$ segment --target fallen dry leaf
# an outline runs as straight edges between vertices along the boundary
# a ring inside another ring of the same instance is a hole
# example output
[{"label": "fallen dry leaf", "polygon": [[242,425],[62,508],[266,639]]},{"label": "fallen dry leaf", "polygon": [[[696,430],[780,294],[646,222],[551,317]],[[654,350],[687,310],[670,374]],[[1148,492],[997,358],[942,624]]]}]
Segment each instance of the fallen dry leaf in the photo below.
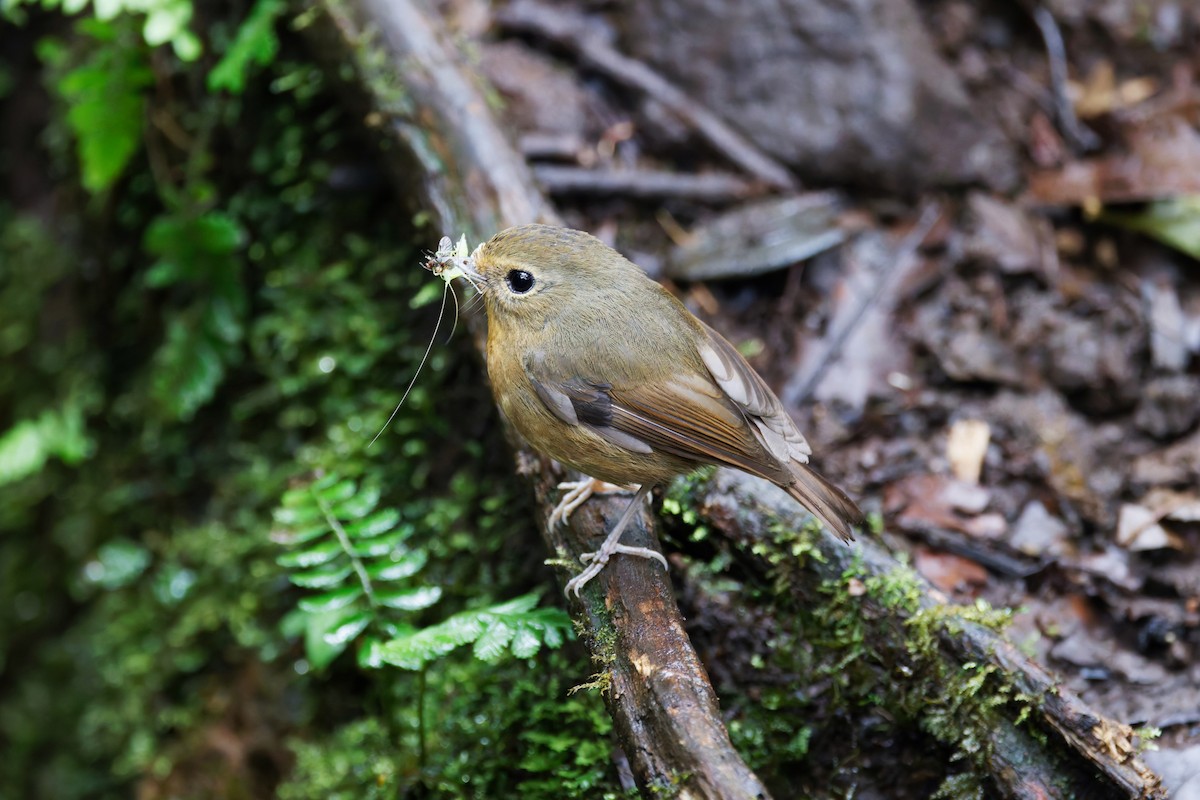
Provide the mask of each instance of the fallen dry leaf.
[{"label": "fallen dry leaf", "polygon": [[1037,171],[1030,176],[1027,200],[1038,205],[1069,205],[1074,206],[1138,202],[1177,196],[1200,194],[1200,131],[1178,116],[1167,116],[1136,123],[1126,132],[1127,144],[1124,151],[1068,163],[1062,169]]},{"label": "fallen dry leaf", "polygon": [[1140,505],[1128,503],[1120,505],[1116,540],[1119,545],[1135,552],[1165,549],[1182,550],[1182,542],[1158,523],[1161,517],[1152,510]]},{"label": "fallen dry leaf", "polygon": [[1059,518],[1051,514],[1040,501],[1035,500],[1027,504],[1014,524],[1012,534],[1008,541],[1010,546],[1022,553],[1034,557],[1065,555],[1073,550],[1071,532],[1070,528]]},{"label": "fallen dry leaf", "polygon": [[954,422],[947,437],[946,454],[953,473],[957,479],[969,484],[978,484],[991,435],[990,427],[986,421],[975,419],[962,419]]},{"label": "fallen dry leaf", "polygon": [[997,513],[982,513],[990,500],[990,491],[982,487],[965,483],[948,476],[931,474],[909,475],[885,487],[884,500],[885,510],[895,527],[913,532],[942,531],[955,531],[979,539],[996,540],[1004,537],[1008,528],[1004,517]]},{"label": "fallen dry leaf", "polygon": [[988,580],[987,570],[975,561],[956,555],[923,547],[919,547],[914,554],[914,566],[918,572],[937,588],[947,594],[968,593],[985,585]]}]

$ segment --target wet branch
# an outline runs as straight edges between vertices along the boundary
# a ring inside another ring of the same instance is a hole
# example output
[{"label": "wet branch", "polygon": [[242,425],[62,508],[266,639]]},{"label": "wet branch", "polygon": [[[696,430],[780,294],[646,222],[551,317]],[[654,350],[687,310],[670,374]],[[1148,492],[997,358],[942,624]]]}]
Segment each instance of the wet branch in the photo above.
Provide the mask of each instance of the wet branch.
[{"label": "wet branch", "polygon": [[616,170],[600,170],[558,165],[539,165],[534,167],[534,173],[542,187],[551,195],[581,194],[595,197],[614,195],[635,198],[682,198],[711,203],[726,203],[747,197],[754,193],[754,185],[741,177],[725,173],[688,174],[655,170],[620,171]]},{"label": "wet branch", "polygon": [[[1007,797],[1028,798],[1091,796],[1103,788],[1136,798],[1166,798],[1159,779],[1136,754],[1132,729],[1107,718],[1058,683],[1049,672],[1020,653],[1012,643],[983,626],[966,623],[941,636],[941,657],[954,666],[970,663],[989,664],[999,667],[1018,692],[1036,699],[1042,728],[1052,740],[1043,746],[1012,719],[1000,720],[988,760],[992,775]],[[787,495],[764,481],[724,468],[716,472],[697,497],[697,509],[707,522],[736,542],[772,541],[771,526],[780,523],[798,529],[809,517]],[[802,598],[822,581],[839,581],[848,571],[860,574],[863,578],[884,576],[900,567],[895,558],[866,536],[849,548],[827,532],[818,544],[822,558],[805,562],[812,578],[792,587]],[[876,651],[893,653],[902,659],[908,636],[901,613],[863,595],[863,612],[874,619],[892,619],[894,625],[877,625],[871,645]],[[919,611],[947,604],[948,600],[924,581]],[[1062,785],[1074,781],[1074,790],[1063,794]],[[771,567],[763,560],[758,565],[765,575]]]}]

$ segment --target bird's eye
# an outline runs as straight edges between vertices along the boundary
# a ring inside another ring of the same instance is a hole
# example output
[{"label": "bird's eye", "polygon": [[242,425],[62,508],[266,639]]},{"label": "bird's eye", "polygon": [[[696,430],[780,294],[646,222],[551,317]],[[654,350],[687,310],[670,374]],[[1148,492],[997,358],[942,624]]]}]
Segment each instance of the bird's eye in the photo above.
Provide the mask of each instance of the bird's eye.
[{"label": "bird's eye", "polygon": [[522,270],[510,270],[506,276],[506,281],[511,291],[516,294],[523,294],[528,292],[533,288],[535,281],[533,276],[530,272]]}]

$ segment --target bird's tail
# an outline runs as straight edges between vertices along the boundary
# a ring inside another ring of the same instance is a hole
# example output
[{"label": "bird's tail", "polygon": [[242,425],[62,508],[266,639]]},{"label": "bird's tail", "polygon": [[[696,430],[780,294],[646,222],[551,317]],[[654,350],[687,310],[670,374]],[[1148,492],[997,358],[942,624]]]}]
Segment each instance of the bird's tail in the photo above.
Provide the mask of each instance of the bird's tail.
[{"label": "bird's tail", "polygon": [[792,483],[782,487],[828,528],[835,533],[844,541],[849,542],[854,538],[851,525],[861,525],[864,520],[864,515],[854,502],[841,490],[809,467],[793,462],[790,470],[794,479]]}]

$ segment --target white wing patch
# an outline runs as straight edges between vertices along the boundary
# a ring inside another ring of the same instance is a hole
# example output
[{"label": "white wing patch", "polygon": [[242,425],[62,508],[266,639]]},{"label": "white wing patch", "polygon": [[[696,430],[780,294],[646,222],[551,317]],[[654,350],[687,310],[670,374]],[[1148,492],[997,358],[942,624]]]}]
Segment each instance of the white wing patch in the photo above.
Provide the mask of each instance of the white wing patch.
[{"label": "white wing patch", "polygon": [[730,399],[742,406],[749,406],[749,394],[745,382],[739,379],[732,363],[706,341],[699,342],[698,350],[702,360],[720,387]]},{"label": "white wing patch", "polygon": [[785,464],[793,460],[803,464],[807,462],[812,449],[760,376],[717,334],[706,326],[710,341],[700,341],[697,346],[700,357],[719,387],[748,417],[762,443],[773,456]]}]

